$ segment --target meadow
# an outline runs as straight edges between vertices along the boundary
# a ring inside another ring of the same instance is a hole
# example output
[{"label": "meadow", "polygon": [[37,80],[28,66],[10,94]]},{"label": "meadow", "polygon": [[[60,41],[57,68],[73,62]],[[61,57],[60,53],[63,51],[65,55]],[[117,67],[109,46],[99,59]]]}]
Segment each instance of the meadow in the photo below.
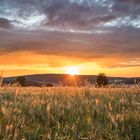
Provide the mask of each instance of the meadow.
[{"label": "meadow", "polygon": [[53,88],[45,87],[40,88],[34,87],[1,87],[0,90],[0,140],[140,140],[140,87],[136,86],[116,88],[96,88],[91,86],[79,87],[65,87],[61,86],[59,87],[51,87]]}]

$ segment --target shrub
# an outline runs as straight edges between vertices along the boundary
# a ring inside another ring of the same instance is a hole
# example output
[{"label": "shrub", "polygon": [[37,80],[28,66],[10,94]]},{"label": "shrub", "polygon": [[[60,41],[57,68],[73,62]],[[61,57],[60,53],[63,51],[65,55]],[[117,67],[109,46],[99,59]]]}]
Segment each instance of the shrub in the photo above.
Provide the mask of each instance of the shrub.
[{"label": "shrub", "polygon": [[19,84],[21,86],[25,86],[26,84],[26,79],[27,78],[23,77],[20,76],[16,78],[15,83]]},{"label": "shrub", "polygon": [[109,82],[108,81],[107,77],[104,73],[100,73],[100,75],[99,73],[96,79],[96,86],[99,87],[103,87],[107,86]]}]

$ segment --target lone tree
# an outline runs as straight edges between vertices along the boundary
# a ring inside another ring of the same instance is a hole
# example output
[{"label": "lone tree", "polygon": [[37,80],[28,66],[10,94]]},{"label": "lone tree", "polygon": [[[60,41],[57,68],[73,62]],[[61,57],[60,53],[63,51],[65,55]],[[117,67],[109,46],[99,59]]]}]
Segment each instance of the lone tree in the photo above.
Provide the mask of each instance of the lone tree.
[{"label": "lone tree", "polygon": [[15,82],[21,86],[25,86],[26,82],[26,78],[21,76],[20,76],[16,78]]},{"label": "lone tree", "polygon": [[107,86],[109,82],[106,75],[104,73],[100,73],[100,75],[99,73],[96,79],[96,86],[99,87],[103,87]]}]

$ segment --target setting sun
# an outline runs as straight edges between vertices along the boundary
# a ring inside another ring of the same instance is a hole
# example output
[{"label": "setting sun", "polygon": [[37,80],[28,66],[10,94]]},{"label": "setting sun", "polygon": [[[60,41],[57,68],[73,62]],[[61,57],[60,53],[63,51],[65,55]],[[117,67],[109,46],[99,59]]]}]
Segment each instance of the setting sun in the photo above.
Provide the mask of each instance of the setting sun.
[{"label": "setting sun", "polygon": [[66,69],[66,73],[72,76],[77,75],[80,73],[79,70],[79,68],[77,67],[67,67]]}]

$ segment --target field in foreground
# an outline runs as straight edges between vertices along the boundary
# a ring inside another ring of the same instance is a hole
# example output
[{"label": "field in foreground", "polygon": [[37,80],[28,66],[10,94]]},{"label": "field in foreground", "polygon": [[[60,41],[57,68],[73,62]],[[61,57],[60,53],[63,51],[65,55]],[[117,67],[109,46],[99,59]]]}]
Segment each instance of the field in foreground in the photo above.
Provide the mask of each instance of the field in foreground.
[{"label": "field in foreground", "polygon": [[136,87],[124,88],[118,88],[98,89],[90,87],[80,87],[82,88],[74,87],[69,87],[39,88],[29,87],[31,88],[24,88],[7,87],[3,88],[0,88],[0,140],[140,140],[140,88]]}]

